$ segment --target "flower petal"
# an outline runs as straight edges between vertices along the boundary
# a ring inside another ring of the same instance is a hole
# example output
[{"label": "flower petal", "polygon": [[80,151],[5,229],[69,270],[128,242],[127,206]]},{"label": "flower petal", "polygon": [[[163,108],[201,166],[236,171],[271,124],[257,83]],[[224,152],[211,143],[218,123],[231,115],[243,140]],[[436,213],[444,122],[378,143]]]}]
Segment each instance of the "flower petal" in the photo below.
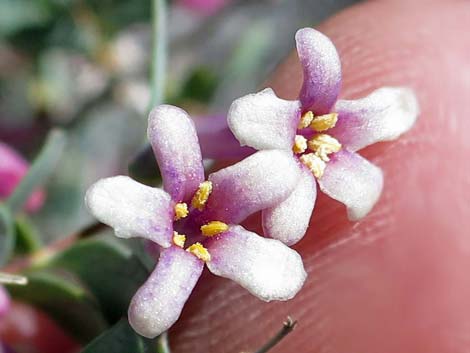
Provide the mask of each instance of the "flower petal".
[{"label": "flower petal", "polygon": [[125,176],[118,176],[109,178],[101,179],[90,187],[86,194],[85,201],[91,213],[100,221],[114,228],[116,235],[123,238],[142,237],[153,241],[164,247],[170,246],[173,233],[173,203],[169,195],[162,190],[143,185]]},{"label": "flower petal", "polygon": [[351,151],[355,151],[377,142],[382,141],[387,141],[395,139],[412,127],[416,120],[419,113],[419,106],[414,92],[410,88],[394,87],[383,87],[373,92],[366,97],[358,100],[339,100],[333,110],[339,114],[338,122],[334,128],[327,132],[334,136],[346,147]]},{"label": "flower petal", "polygon": [[341,84],[341,65],[339,57],[335,47],[328,37],[310,27],[298,30],[295,37],[298,55],[303,69],[304,79],[302,88],[299,97],[304,111],[310,110],[316,115],[329,113],[338,96]]},{"label": "flower petal", "polygon": [[162,250],[159,261],[155,269],[147,280],[137,292],[134,296],[131,302],[128,313],[129,322],[136,332],[145,337],[153,338],[159,335],[171,327],[179,317],[184,305],[201,275],[204,265],[204,263],[192,254],[178,247],[174,246],[167,249]]},{"label": "flower petal", "polygon": [[357,220],[365,216],[373,207],[380,197],[383,185],[383,175],[381,169],[371,163],[356,153],[343,150],[339,152],[331,155],[331,159],[328,163],[323,175],[318,181],[321,190],[332,198],[341,202],[347,206],[349,220]]},{"label": "flower petal", "polygon": [[214,274],[234,280],[253,294],[264,301],[279,300],[288,300],[295,296],[302,286],[307,276],[300,256],[297,252],[276,240],[264,238],[239,226],[231,226],[229,230],[221,235],[209,240],[207,246],[212,258],[207,264],[210,271]]},{"label": "flower petal", "polygon": [[235,137],[228,127],[226,115],[215,115],[213,116],[203,116],[194,118],[194,122],[198,133],[201,150],[204,158],[219,159],[241,159],[255,152],[255,150],[249,147],[241,147],[239,142]]},{"label": "flower petal", "polygon": [[10,298],[7,292],[4,287],[0,285],[0,318],[2,318],[7,314],[9,310],[11,305]]},{"label": "flower petal", "polygon": [[237,224],[253,213],[272,206],[288,197],[296,185],[300,176],[298,165],[291,152],[276,150],[260,151],[233,165],[218,171],[210,175],[209,179],[214,187],[202,216],[202,221],[218,220],[227,223],[233,223]]},{"label": "flower petal", "polygon": [[300,101],[289,101],[278,98],[272,89],[268,88],[257,93],[247,95],[238,99],[233,102],[229,110],[227,119],[229,127],[242,146],[249,146],[259,150],[266,149],[278,149],[291,150],[296,132],[296,128],[300,117]]},{"label": "flower petal", "polygon": [[149,117],[148,130],[148,136],[156,157],[162,175],[164,188],[172,197],[175,202],[185,201],[189,201],[197,189],[200,183],[204,181],[204,172],[202,161],[201,153],[194,124],[186,112],[176,107],[168,105],[160,105],[152,110]]},{"label": "flower petal", "polygon": [[316,198],[316,183],[314,178],[311,173],[306,168],[302,168],[302,172],[301,177],[296,187],[288,198],[277,205],[273,207],[263,210],[262,217],[264,234],[269,237],[279,240],[288,245],[292,245],[299,241],[305,234],[309,224],[310,219],[314,206]]}]

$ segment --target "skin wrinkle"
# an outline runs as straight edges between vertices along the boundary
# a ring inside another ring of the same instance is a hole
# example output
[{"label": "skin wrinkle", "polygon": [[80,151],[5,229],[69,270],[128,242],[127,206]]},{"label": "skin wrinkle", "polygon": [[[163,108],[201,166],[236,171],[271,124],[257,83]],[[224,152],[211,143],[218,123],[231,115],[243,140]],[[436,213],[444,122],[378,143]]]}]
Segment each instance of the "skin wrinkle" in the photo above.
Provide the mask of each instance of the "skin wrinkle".
[{"label": "skin wrinkle", "polygon": [[[372,213],[358,224],[348,222],[342,205],[320,193],[318,198],[309,233],[296,247],[304,258],[309,277],[305,286],[294,300],[284,303],[265,304],[246,294],[240,294],[244,290],[222,279],[207,279],[197,288],[170,337],[173,351],[177,353],[216,353],[249,351],[259,346],[273,332],[272,328],[290,314],[300,321],[299,327],[274,352],[335,352],[388,353],[397,352],[462,353],[468,350],[470,323],[467,312],[470,285],[466,269],[469,265],[470,241],[464,231],[470,227],[468,216],[468,190],[461,187],[468,184],[468,175],[463,166],[470,152],[465,133],[470,127],[468,116],[470,110],[464,99],[469,89],[468,76],[458,74],[454,68],[470,69],[464,58],[470,47],[469,39],[462,34],[470,19],[469,2],[437,2],[421,6],[414,2],[376,2],[359,5],[336,16],[320,28],[330,37],[338,48],[343,66],[343,89],[340,98],[358,98],[378,87],[397,83],[411,85],[419,95],[422,113],[415,128],[396,142],[379,144],[361,151],[361,155],[382,168],[385,173],[384,193]],[[301,76],[295,57],[291,56],[271,85],[280,97],[293,99],[300,88]],[[392,62],[383,73],[377,60],[372,75],[359,59],[369,56]],[[391,49],[404,51],[405,55],[382,56]],[[245,319],[248,312],[259,318],[254,325]],[[443,134],[447,137],[444,148],[436,143]],[[214,308],[214,296],[225,299]],[[189,332],[201,333],[191,339],[187,340]],[[458,124],[448,119],[460,118]]]}]

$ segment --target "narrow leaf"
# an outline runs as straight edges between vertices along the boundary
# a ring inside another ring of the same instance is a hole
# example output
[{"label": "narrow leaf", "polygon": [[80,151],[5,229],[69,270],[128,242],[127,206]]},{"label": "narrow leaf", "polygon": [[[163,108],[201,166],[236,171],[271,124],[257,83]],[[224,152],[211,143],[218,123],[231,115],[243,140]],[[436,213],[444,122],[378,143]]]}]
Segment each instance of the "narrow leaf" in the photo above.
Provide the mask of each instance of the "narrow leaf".
[{"label": "narrow leaf", "polygon": [[11,255],[13,250],[15,241],[13,220],[10,211],[4,205],[0,204],[0,266],[4,265],[7,262]]}]

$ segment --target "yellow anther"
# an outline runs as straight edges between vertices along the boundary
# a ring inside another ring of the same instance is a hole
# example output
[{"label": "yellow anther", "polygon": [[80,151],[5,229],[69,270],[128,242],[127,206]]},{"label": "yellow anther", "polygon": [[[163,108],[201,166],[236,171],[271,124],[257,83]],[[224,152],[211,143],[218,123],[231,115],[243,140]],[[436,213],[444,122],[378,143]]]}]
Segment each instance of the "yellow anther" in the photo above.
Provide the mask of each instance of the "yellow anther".
[{"label": "yellow anther", "polygon": [[331,114],[327,114],[319,116],[314,117],[314,118],[311,123],[310,126],[313,130],[320,132],[327,130],[334,127],[336,125],[338,118],[338,114],[336,113],[329,113]]},{"label": "yellow anther", "polygon": [[212,221],[207,224],[200,227],[201,231],[204,236],[211,237],[219,234],[228,230],[229,228],[230,227],[226,224],[222,222],[218,221]]},{"label": "yellow anther", "polygon": [[295,138],[293,148],[293,152],[297,154],[304,153],[307,148],[307,140],[304,136],[300,135],[296,135]]},{"label": "yellow anther", "polygon": [[329,161],[328,154],[333,153],[340,151],[342,146],[336,139],[331,136],[327,134],[318,134],[308,141],[308,146],[310,150],[314,151],[316,155],[326,162]]},{"label": "yellow anther", "polygon": [[173,236],[173,243],[178,246],[182,248],[183,248],[186,240],[186,236],[183,234],[179,234],[178,232],[174,231]]},{"label": "yellow anther", "polygon": [[192,199],[192,206],[197,209],[201,211],[203,210],[211,192],[212,192],[212,183],[209,181],[204,181],[204,182],[200,184],[198,189]]},{"label": "yellow anther", "polygon": [[298,129],[303,129],[309,126],[314,118],[314,114],[310,111],[304,113],[301,118],[298,125]]},{"label": "yellow anther", "polygon": [[310,154],[306,154],[302,155],[299,159],[312,173],[318,179],[322,177],[325,169],[326,167],[326,163],[319,157],[316,154],[312,153],[308,153]]},{"label": "yellow anther", "polygon": [[190,252],[191,253],[201,260],[205,262],[211,261],[211,257],[209,252],[201,243],[197,242],[187,248],[186,251]]},{"label": "yellow anther", "polygon": [[174,219],[177,220],[182,219],[180,218],[185,218],[188,214],[189,213],[188,208],[186,203],[177,203],[174,208],[175,214]]}]

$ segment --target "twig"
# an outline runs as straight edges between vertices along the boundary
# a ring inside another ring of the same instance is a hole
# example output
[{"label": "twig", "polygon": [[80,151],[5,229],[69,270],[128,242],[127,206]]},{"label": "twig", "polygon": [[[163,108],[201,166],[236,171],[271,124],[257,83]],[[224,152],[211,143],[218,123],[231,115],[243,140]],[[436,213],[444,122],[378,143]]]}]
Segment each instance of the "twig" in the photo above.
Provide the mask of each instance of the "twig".
[{"label": "twig", "polygon": [[283,324],[283,326],[280,331],[254,353],[265,353],[282,341],[282,339],[288,335],[289,333],[293,331],[297,324],[297,321],[292,320],[292,318],[288,316],[286,321]]}]

